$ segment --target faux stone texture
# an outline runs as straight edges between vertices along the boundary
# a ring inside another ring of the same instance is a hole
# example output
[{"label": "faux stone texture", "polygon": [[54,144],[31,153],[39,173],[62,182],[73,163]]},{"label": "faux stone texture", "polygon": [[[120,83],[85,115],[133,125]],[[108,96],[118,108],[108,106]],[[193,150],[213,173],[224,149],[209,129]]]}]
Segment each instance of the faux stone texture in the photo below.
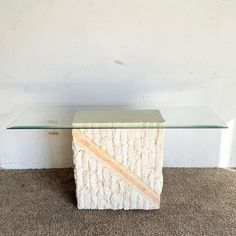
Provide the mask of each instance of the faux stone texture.
[{"label": "faux stone texture", "polygon": [[[106,151],[147,184],[160,196],[162,190],[163,180],[162,174],[163,156],[163,129],[82,129],[81,131],[104,150]],[[143,196],[124,181],[105,167],[88,152],[81,149],[80,146],[73,142],[74,158],[74,170],[76,186],[77,205],[79,209],[155,209],[159,208],[151,204],[148,199],[143,197]]]}]

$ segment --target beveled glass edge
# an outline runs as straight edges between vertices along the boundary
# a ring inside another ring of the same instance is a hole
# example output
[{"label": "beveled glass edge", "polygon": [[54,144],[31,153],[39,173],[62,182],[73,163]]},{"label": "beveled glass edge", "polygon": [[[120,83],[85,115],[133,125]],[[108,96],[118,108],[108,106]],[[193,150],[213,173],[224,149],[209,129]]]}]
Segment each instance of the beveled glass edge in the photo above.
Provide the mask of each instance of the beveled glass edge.
[{"label": "beveled glass edge", "polygon": [[179,126],[171,125],[143,127],[108,127],[81,127],[63,126],[57,127],[59,126],[49,126],[29,125],[25,126],[17,125],[18,126],[11,125],[14,121],[16,119],[28,109],[35,109],[35,107],[29,106],[22,109],[21,110],[21,111],[10,123],[6,128],[8,130],[21,130],[28,129],[42,130],[44,129],[49,130],[51,129],[56,130],[61,130],[84,129],[227,129],[228,127],[224,121],[219,117],[217,113],[215,113],[212,109],[207,106],[153,106],[152,108],[148,107],[144,107],[140,108],[139,106],[88,106],[70,106],[66,107],[58,106],[39,106],[36,108],[41,109],[49,108],[62,109],[85,109],[83,110],[90,109],[98,110],[101,109],[126,109],[126,110],[130,109],[132,110],[137,109],[144,110],[148,109],[151,110],[158,109],[162,110],[163,108],[165,109],[169,109],[194,108],[192,107],[199,108],[206,108],[212,112],[222,124],[223,125],[183,125]]},{"label": "beveled glass edge", "polygon": [[195,126],[188,125],[182,126],[164,126],[139,127],[141,126],[133,127],[94,127],[96,128],[89,126],[91,127],[80,127],[62,126],[59,127],[55,126],[9,126],[5,129],[11,130],[15,130],[34,129],[38,130],[41,129],[49,129],[47,130],[54,129],[68,130],[77,129],[226,129],[229,127],[226,125],[193,125]]}]

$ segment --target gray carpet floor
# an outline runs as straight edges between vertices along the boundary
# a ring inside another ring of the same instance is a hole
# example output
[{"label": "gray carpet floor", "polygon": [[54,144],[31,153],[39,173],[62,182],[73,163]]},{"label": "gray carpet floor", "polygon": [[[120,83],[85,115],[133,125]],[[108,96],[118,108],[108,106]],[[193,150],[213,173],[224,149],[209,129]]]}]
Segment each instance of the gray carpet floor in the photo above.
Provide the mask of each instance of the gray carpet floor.
[{"label": "gray carpet floor", "polygon": [[90,210],[79,210],[76,208],[75,187],[72,169],[27,170],[0,170],[0,235],[118,235],[236,235],[236,170],[224,169],[218,169],[164,168],[164,185],[160,210],[144,211],[139,210],[127,211],[116,211],[108,210],[104,211]]}]

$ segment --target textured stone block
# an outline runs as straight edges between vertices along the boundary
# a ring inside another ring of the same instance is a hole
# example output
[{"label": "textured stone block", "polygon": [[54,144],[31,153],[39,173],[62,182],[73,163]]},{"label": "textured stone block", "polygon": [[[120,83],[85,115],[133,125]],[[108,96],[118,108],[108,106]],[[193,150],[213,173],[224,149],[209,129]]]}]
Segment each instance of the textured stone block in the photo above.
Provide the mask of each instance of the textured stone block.
[{"label": "textured stone block", "polygon": [[[83,133],[120,163],[127,168],[144,182],[152,188],[159,197],[161,193],[163,180],[162,174],[163,156],[163,129],[83,129],[79,131]],[[84,150],[77,144],[73,141],[74,159],[74,168],[76,187],[77,205],[79,209],[156,209],[160,206],[154,206],[151,202],[125,181],[110,170],[103,166],[101,162],[94,158],[93,154]]]}]

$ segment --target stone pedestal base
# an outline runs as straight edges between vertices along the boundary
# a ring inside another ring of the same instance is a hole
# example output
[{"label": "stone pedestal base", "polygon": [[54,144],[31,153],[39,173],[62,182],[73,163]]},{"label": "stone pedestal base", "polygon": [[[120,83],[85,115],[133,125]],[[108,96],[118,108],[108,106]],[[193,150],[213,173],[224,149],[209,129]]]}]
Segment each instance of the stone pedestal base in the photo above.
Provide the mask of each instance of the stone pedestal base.
[{"label": "stone pedestal base", "polygon": [[[159,209],[159,202],[153,203],[145,186],[149,186],[156,198],[160,197],[163,180],[162,174],[163,154],[163,129],[82,129],[78,130],[113,158],[120,163],[119,168],[114,170],[106,167],[112,164],[108,161],[107,166],[96,158],[100,154],[89,150],[93,146],[87,145],[88,149],[84,151],[84,146],[79,144],[73,132],[74,170],[76,186],[77,205],[79,209]],[[130,175],[124,174],[123,167],[132,174]],[[130,184],[133,180],[137,181],[136,185]]]}]

